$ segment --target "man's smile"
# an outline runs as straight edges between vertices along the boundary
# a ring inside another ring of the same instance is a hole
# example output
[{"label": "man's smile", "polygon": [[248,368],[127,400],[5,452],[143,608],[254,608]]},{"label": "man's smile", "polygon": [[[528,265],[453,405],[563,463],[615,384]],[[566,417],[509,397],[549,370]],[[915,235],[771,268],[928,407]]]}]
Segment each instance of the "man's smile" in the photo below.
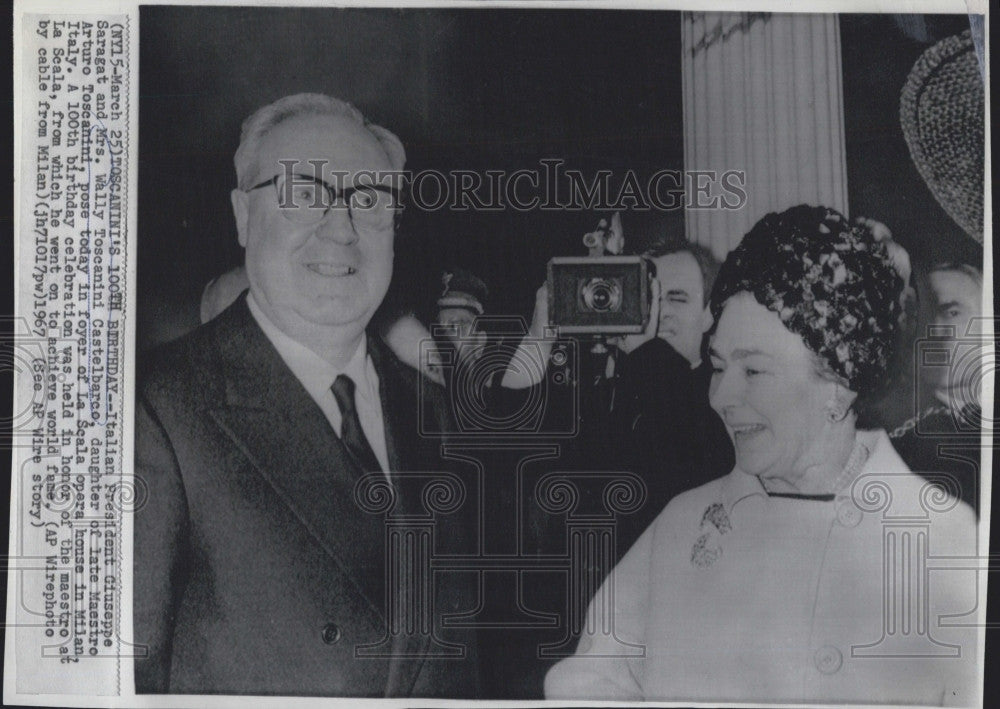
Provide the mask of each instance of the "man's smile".
[{"label": "man's smile", "polygon": [[349,265],[340,263],[318,262],[305,263],[306,268],[316,274],[325,277],[337,277],[350,276],[357,273],[357,269]]}]

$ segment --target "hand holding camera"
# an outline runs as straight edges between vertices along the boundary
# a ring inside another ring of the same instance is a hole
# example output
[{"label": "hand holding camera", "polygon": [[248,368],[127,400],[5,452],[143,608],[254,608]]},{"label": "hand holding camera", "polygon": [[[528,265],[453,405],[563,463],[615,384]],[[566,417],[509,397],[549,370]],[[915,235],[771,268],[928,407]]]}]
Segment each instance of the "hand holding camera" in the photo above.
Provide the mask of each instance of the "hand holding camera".
[{"label": "hand holding camera", "polygon": [[650,278],[650,284],[651,292],[649,317],[644,330],[642,334],[634,335],[627,335],[608,338],[608,344],[612,345],[628,355],[642,345],[656,338],[658,333],[660,310],[660,295],[661,289],[659,281],[655,278]]},{"label": "hand holding camera", "polygon": [[[590,254],[585,257],[554,257],[548,264],[548,279],[537,290],[531,324],[525,341],[547,358],[552,351],[552,338],[554,329],[561,335],[587,334],[595,337],[598,344],[609,335],[616,336],[607,341],[627,353],[657,336],[659,310],[659,285],[649,272],[649,263],[641,256],[617,256],[624,247],[624,236],[620,213],[615,212],[609,220],[601,219],[596,230],[584,235],[583,242]],[[503,380],[503,387],[518,389],[538,384],[537,374],[508,369]]]},{"label": "hand holding camera", "polygon": [[505,373],[501,385],[508,389],[524,389],[541,383],[554,343],[549,321],[549,292],[547,283],[543,283],[536,291],[535,304],[528,332],[519,345],[512,360],[514,362],[522,362],[534,357],[539,361],[539,367],[520,367],[510,366]]}]

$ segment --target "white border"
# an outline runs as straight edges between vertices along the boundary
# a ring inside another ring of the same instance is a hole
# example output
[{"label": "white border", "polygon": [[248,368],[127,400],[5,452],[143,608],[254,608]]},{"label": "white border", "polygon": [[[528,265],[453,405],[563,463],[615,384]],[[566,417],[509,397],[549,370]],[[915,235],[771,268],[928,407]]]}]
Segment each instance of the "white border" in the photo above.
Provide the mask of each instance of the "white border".
[{"label": "white border", "polygon": [[[593,0],[566,0],[562,2],[533,2],[529,0],[424,0],[415,2],[382,0],[325,2],[318,0],[240,2],[236,0],[140,2],[82,0],[71,4],[63,0],[15,0],[13,50],[14,98],[14,215],[15,313],[20,292],[19,264],[20,205],[25,182],[17,173],[21,152],[22,103],[17,96],[23,69],[21,28],[26,13],[74,14],[97,13],[129,15],[130,39],[129,151],[127,278],[127,300],[136,292],[137,175],[139,127],[138,123],[139,9],[140,5],[190,5],[286,7],[459,8],[669,10],[706,10],[705,0],[629,0],[617,3]],[[134,707],[368,707],[458,707],[463,706],[516,707],[548,705],[610,707],[631,706],[622,702],[514,701],[480,701],[400,698],[382,699],[192,695],[138,695],[124,693],[119,697],[95,697],[74,695],[18,694],[15,688],[16,669],[13,637],[17,628],[8,628],[5,651],[4,702],[30,705]],[[985,14],[986,95],[984,249],[984,315],[993,318],[993,272],[991,176],[990,46],[989,0],[811,0],[790,6],[779,0],[725,0],[712,3],[712,11],[764,11],[789,12]],[[132,404],[136,330],[133,304],[126,301],[124,375],[125,404]],[[982,521],[979,527],[979,549],[988,550],[992,488],[991,475],[983,475]],[[131,563],[123,566],[122,629],[132,628]],[[19,499],[18,476],[12,476],[9,555],[15,555],[15,534],[21,511],[13,503]],[[133,460],[133,417],[125,415],[122,427],[122,461]],[[646,702],[642,706],[741,706],[788,707],[784,704],[734,704],[678,702]],[[982,471],[992,471],[991,431],[983,430]],[[129,515],[123,515],[123,553],[127,559],[132,556],[132,533]],[[122,660],[122,689],[133,686],[132,663]],[[991,380],[985,383],[982,401],[992,403],[996,384]],[[7,618],[15,618],[15,595],[7,593]],[[980,632],[978,656],[985,669],[985,632]],[[986,600],[986,573],[980,573],[979,599]],[[13,574],[8,574],[8,586],[15,586]],[[886,707],[885,703],[853,706]]]}]

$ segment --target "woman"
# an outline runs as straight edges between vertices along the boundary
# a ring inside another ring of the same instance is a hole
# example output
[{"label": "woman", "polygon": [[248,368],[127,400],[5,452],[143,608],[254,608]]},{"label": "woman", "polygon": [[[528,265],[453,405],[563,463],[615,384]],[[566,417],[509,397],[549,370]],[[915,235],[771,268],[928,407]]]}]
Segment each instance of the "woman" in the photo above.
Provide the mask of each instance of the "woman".
[{"label": "woman", "polygon": [[676,497],[617,566],[596,598],[611,598],[612,619],[593,606],[576,655],[557,664],[545,679],[547,698],[792,702],[882,702],[916,704],[970,704],[976,702],[976,630],[939,624],[940,614],[962,615],[976,609],[974,571],[931,572],[929,594],[921,561],[929,557],[975,555],[975,522],[971,510],[908,471],[882,431],[857,430],[853,405],[885,376],[898,319],[901,283],[884,250],[864,226],[852,226],[835,210],[802,206],[764,217],[725,260],[710,301],[715,322],[710,349],[714,371],[709,397],[734,442],[737,466],[729,475]]}]

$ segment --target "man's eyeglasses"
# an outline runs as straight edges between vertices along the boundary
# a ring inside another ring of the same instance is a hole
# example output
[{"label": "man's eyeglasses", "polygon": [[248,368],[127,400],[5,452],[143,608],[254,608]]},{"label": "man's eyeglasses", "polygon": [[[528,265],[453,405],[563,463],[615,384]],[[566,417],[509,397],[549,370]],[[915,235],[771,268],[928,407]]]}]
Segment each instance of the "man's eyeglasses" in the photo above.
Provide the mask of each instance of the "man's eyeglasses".
[{"label": "man's eyeglasses", "polygon": [[[320,179],[311,176],[296,174],[279,174],[251,188],[247,192],[274,185],[279,210],[286,219],[297,224],[314,224],[320,222],[332,208],[347,208],[353,226],[357,229],[375,230],[388,228],[394,225],[398,214],[397,208],[401,203],[399,190],[385,185],[354,185],[338,190]],[[292,181],[288,182],[287,177],[291,177]]]}]

